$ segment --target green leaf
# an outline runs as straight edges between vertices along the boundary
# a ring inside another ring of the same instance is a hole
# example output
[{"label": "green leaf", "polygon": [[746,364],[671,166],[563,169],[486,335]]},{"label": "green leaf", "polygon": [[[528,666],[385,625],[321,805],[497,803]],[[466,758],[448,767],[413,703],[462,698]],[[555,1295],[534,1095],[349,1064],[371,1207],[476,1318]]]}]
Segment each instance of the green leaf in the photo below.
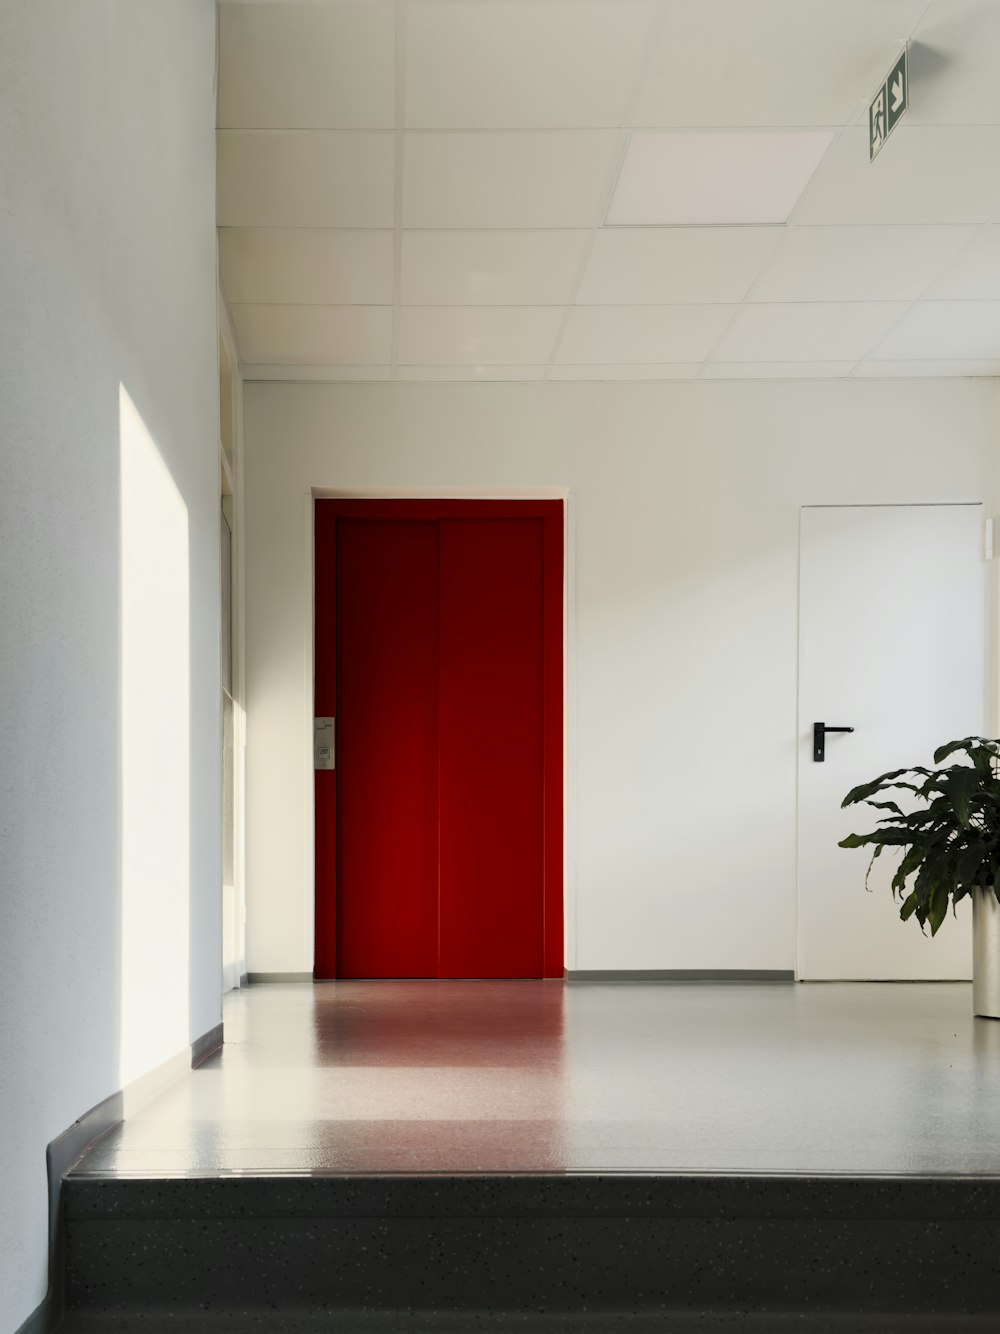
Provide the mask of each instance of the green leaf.
[{"label": "green leaf", "polygon": [[871,843],[875,835],[871,834],[848,834],[847,838],[842,838],[836,847],[864,847],[866,843]]},{"label": "green leaf", "polygon": [[928,848],[922,865],[914,883],[914,889],[920,908],[929,909],[934,891],[944,870],[943,845],[938,840]]},{"label": "green leaf", "polygon": [[994,743],[988,742],[983,745],[972,749],[968,752],[978,770],[984,774],[988,775],[992,774],[992,766],[994,761],[1000,757]]},{"label": "green leaf", "polygon": [[876,845],[868,866],[865,879],[865,887],[868,891],[870,878],[874,865],[884,850],[884,844]]},{"label": "green leaf", "polygon": [[906,830],[893,827],[878,829],[866,835],[850,834],[837,845],[844,848],[856,848],[871,844],[883,844],[889,846],[901,846],[909,844],[914,840],[912,834]]},{"label": "green leaf", "polygon": [[933,825],[943,823],[943,812],[934,812],[928,808],[903,815],[883,817],[876,823],[880,825],[890,825],[912,829],[926,829]]},{"label": "green leaf", "polygon": [[931,927],[932,938],[936,934],[946,916],[949,899],[948,887],[940,884],[935,886],[929,907],[927,919]]},{"label": "green leaf", "polygon": [[851,790],[843,800],[842,808],[866,799],[877,791],[882,790],[883,786],[892,786],[891,781],[910,771],[904,768],[884,774],[871,782],[857,786]]},{"label": "green leaf", "polygon": [[914,845],[903,857],[892,879],[892,887],[893,891],[901,890],[908,876],[919,868],[925,855],[925,848]]},{"label": "green leaf", "polygon": [[977,873],[981,866],[986,850],[983,844],[977,843],[969,846],[962,850],[957,859],[955,875],[956,886],[967,891],[971,887]]},{"label": "green leaf", "polygon": [[[995,748],[997,743],[978,736],[970,736],[962,739],[949,742],[935,750],[933,758],[935,764],[941,764],[944,760],[957,751],[963,751],[971,755],[975,752],[985,748]],[[996,753],[991,751],[987,749],[987,754]]]},{"label": "green leaf", "polygon": [[[980,737],[969,737],[942,746],[934,753],[937,765],[959,752],[961,761],[932,770],[920,766],[892,771],[850,790],[842,806],[865,802],[881,813],[872,832],[849,834],[839,845],[846,848],[868,847],[871,854],[866,872],[866,886],[875,862],[886,848],[899,848],[902,854],[891,880],[892,894],[899,899],[901,920],[915,917],[923,930],[929,925],[931,936],[938,932],[951,906],[980,886],[1000,898],[1000,742]],[[910,791],[921,799],[920,809],[906,811],[883,795],[890,789]]]},{"label": "green leaf", "polygon": [[939,747],[934,751],[933,758],[935,764],[940,764],[952,754],[959,750],[968,751],[970,747],[977,742],[979,738],[967,737],[959,740],[954,740]]},{"label": "green leaf", "polygon": [[948,771],[946,790],[949,801],[961,826],[967,829],[971,816],[971,804],[973,792],[981,781],[980,774],[974,768],[964,767],[954,767]]}]

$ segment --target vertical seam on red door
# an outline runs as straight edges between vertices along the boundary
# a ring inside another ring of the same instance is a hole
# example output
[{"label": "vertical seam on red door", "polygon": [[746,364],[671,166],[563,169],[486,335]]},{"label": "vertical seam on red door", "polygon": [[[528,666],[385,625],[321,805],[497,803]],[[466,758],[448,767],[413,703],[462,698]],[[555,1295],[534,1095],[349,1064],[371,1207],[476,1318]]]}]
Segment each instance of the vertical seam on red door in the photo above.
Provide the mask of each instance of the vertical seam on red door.
[{"label": "vertical seam on red door", "polygon": [[[341,815],[338,789],[334,817],[334,848],[333,852],[334,868],[334,892],[333,915],[334,942],[333,971],[335,978],[341,975],[341,929],[340,859],[341,851],[340,823]],[[340,610],[340,600],[337,594],[339,590],[336,581],[333,589],[334,603],[334,638],[333,647],[335,668],[334,763],[337,764],[337,734],[340,728],[339,708],[340,652],[339,614]],[[333,540],[335,580],[340,578],[340,555],[339,546],[341,526],[339,516],[333,518]]]},{"label": "vertical seam on red door", "polygon": [[542,758],[540,778],[541,792],[542,841],[541,948],[540,977],[544,980],[547,972],[548,944],[546,926],[548,907],[547,861],[548,855],[548,801],[547,782],[549,757],[548,752],[548,714],[547,683],[548,665],[547,658],[549,650],[546,631],[547,621],[547,520],[543,517],[539,520],[540,534],[541,562],[540,597],[539,603],[540,619],[541,666],[539,684],[541,704]]},{"label": "vertical seam on red door", "polygon": [[436,976],[439,980],[441,976],[441,858],[442,850],[441,827],[441,571],[442,521],[438,518],[435,522],[437,538],[437,579],[436,583],[437,603],[437,716],[436,723],[437,745],[437,789],[436,812],[437,834],[437,895],[436,900],[437,926]]}]

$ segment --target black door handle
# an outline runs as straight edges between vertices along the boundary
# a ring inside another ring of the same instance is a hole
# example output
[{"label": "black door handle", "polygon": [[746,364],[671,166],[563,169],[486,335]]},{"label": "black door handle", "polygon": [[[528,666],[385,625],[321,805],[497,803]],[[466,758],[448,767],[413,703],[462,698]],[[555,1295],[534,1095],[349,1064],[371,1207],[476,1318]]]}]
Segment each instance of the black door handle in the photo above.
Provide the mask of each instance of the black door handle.
[{"label": "black door handle", "polygon": [[813,756],[814,762],[825,762],[825,737],[827,733],[835,732],[840,733],[853,733],[855,728],[847,726],[829,726],[822,722],[815,722],[813,728]]}]

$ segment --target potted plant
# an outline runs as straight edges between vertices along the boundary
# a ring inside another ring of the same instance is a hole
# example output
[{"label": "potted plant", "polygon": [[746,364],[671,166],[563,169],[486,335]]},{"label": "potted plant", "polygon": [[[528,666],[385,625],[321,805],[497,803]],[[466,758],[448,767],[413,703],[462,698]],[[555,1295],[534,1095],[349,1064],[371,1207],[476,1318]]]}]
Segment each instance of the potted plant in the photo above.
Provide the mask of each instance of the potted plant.
[{"label": "potted plant", "polygon": [[[847,848],[870,846],[873,850],[867,873],[887,847],[903,854],[891,882],[893,894],[901,900],[900,917],[904,921],[912,917],[936,935],[949,909],[968,896],[973,900],[973,1003],[975,1015],[1000,1019],[1000,741],[971,736],[942,745],[934,754],[935,769],[918,767],[893,771],[852,789],[843,800],[843,807],[862,802],[884,812],[872,833],[850,835],[838,845]],[[915,809],[905,811],[888,795],[894,791],[914,794],[907,803],[920,802]],[[944,765],[945,759],[965,755],[966,761]]]}]

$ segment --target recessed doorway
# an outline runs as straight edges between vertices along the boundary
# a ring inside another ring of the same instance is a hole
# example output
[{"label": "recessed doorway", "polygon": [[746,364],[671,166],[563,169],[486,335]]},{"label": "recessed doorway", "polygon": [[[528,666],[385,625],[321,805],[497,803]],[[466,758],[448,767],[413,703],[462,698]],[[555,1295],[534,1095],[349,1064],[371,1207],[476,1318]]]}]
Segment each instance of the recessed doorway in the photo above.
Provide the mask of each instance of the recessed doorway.
[{"label": "recessed doorway", "polygon": [[316,918],[316,978],[534,978],[563,976],[563,506],[561,501],[317,501],[315,510]]}]

